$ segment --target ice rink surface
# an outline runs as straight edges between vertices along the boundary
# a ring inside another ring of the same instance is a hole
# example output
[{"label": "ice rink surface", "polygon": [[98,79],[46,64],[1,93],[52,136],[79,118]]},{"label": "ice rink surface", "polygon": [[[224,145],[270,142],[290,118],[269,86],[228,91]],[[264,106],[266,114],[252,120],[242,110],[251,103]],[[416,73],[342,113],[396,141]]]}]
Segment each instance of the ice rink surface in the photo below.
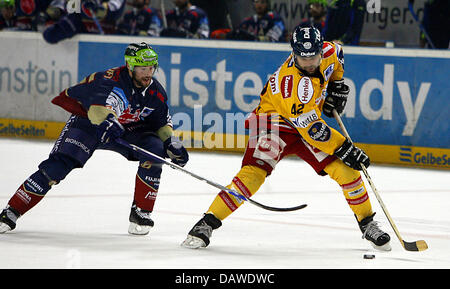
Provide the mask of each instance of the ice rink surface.
[{"label": "ice rink surface", "polygon": [[[344,198],[339,186],[328,177],[319,177],[305,162],[294,159],[284,159],[253,198],[266,205],[288,207],[305,203],[309,206],[301,211],[283,213],[267,211],[247,203],[223,222],[223,226],[213,233],[210,246],[204,249],[192,250],[180,246],[187,233],[211,204],[218,190],[183,173],[166,166],[163,171],[159,193],[152,217],[156,224],[148,236],[132,236],[127,233],[129,211],[132,200],[137,163],[127,161],[118,154],[107,151],[96,151],[83,169],[76,169],[61,183],[53,187],[39,204],[19,219],[16,230],[0,235],[0,268],[73,268],[214,269],[270,269],[381,268],[385,269],[416,268],[450,268],[450,171],[372,165],[368,170],[381,196],[405,241],[425,240],[430,248],[422,252],[406,252],[401,246],[366,181],[376,218],[391,236],[392,252],[375,252],[376,258],[372,260],[363,259],[364,254],[373,251],[367,241],[362,240],[356,221]],[[53,142],[17,140],[0,138],[0,207],[4,207],[19,185],[36,170],[39,163],[45,159],[53,146]],[[241,155],[191,152],[187,169],[224,185],[228,184],[240,167]]]}]

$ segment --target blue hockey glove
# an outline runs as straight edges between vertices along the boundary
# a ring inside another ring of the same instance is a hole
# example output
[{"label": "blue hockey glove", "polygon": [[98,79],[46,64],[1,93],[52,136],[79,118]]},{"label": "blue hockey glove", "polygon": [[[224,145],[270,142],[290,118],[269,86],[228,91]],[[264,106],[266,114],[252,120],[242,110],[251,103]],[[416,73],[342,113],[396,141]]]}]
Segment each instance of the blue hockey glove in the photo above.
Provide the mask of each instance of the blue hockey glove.
[{"label": "blue hockey glove", "polygon": [[107,116],[107,117],[97,128],[97,136],[100,142],[105,144],[106,143],[113,141],[124,133],[125,130],[123,126],[119,122],[115,116],[111,113]]},{"label": "blue hockey glove", "polygon": [[189,159],[188,153],[187,151],[183,146],[181,142],[178,138],[172,136],[165,141],[164,142],[164,148],[168,157],[172,160],[172,162],[182,167],[184,167],[188,161]]}]

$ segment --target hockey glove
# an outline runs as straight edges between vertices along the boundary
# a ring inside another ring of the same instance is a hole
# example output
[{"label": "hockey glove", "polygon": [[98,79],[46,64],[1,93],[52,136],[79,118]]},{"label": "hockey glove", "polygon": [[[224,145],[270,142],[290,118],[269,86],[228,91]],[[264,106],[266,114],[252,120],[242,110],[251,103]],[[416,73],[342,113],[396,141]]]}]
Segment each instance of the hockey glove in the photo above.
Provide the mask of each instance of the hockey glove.
[{"label": "hockey glove", "polygon": [[332,109],[335,109],[340,114],[342,113],[345,107],[347,100],[349,92],[349,87],[345,84],[343,78],[342,80],[330,82],[327,89],[327,96],[324,103],[323,108],[323,113],[328,117],[333,117]]},{"label": "hockey glove", "polygon": [[123,126],[119,122],[115,116],[111,113],[110,113],[104,121],[98,125],[97,130],[97,136],[100,142],[104,144],[113,141],[124,133],[125,130]]},{"label": "hockey glove", "polygon": [[172,160],[172,162],[182,167],[184,167],[188,161],[189,159],[188,153],[178,138],[172,136],[167,139],[164,143],[164,148],[168,157]]},{"label": "hockey glove", "polygon": [[363,164],[365,168],[368,168],[370,164],[370,160],[367,154],[361,149],[355,146],[347,138],[342,145],[342,146],[337,149],[333,154],[340,159],[348,166],[356,170],[362,170],[361,164]]}]

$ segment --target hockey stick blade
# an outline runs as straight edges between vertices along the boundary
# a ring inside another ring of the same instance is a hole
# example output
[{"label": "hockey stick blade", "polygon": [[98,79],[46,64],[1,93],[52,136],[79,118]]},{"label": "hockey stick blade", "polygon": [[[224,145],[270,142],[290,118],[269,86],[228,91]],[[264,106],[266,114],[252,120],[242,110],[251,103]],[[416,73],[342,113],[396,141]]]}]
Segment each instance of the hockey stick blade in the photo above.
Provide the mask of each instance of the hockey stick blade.
[{"label": "hockey stick blade", "polygon": [[304,208],[308,206],[305,204],[300,205],[298,206],[286,208],[272,207],[259,203],[249,198],[247,198],[248,201],[254,205],[255,205],[261,208],[271,211],[282,212],[286,212],[299,210]]},{"label": "hockey stick blade", "polygon": [[413,242],[407,242],[403,240],[402,239],[402,244],[405,250],[410,251],[423,251],[429,248],[427,244],[424,240],[420,240]]},{"label": "hockey stick blade", "polygon": [[192,172],[161,157],[138,146],[129,143],[124,140],[119,138],[120,139],[115,139],[117,143],[129,148],[145,156],[153,161],[156,161],[158,165],[165,164],[174,169],[185,173],[216,188],[228,193],[237,199],[243,201],[247,201],[252,204],[261,208],[272,211],[281,212],[296,211],[304,208],[308,205],[304,204],[298,206],[286,208],[281,208],[264,205],[245,196],[235,191],[225,187],[206,178],[200,176]]}]

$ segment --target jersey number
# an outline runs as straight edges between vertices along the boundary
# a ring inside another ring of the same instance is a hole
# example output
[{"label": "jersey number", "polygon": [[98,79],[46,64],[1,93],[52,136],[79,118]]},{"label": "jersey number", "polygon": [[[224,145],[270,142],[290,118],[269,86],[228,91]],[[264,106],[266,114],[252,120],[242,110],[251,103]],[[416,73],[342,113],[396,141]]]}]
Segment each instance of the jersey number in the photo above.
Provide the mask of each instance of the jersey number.
[{"label": "jersey number", "polygon": [[304,106],[306,105],[302,104],[298,104],[298,105],[294,103],[292,106],[291,110],[291,114],[295,115],[302,114],[303,112]]}]

